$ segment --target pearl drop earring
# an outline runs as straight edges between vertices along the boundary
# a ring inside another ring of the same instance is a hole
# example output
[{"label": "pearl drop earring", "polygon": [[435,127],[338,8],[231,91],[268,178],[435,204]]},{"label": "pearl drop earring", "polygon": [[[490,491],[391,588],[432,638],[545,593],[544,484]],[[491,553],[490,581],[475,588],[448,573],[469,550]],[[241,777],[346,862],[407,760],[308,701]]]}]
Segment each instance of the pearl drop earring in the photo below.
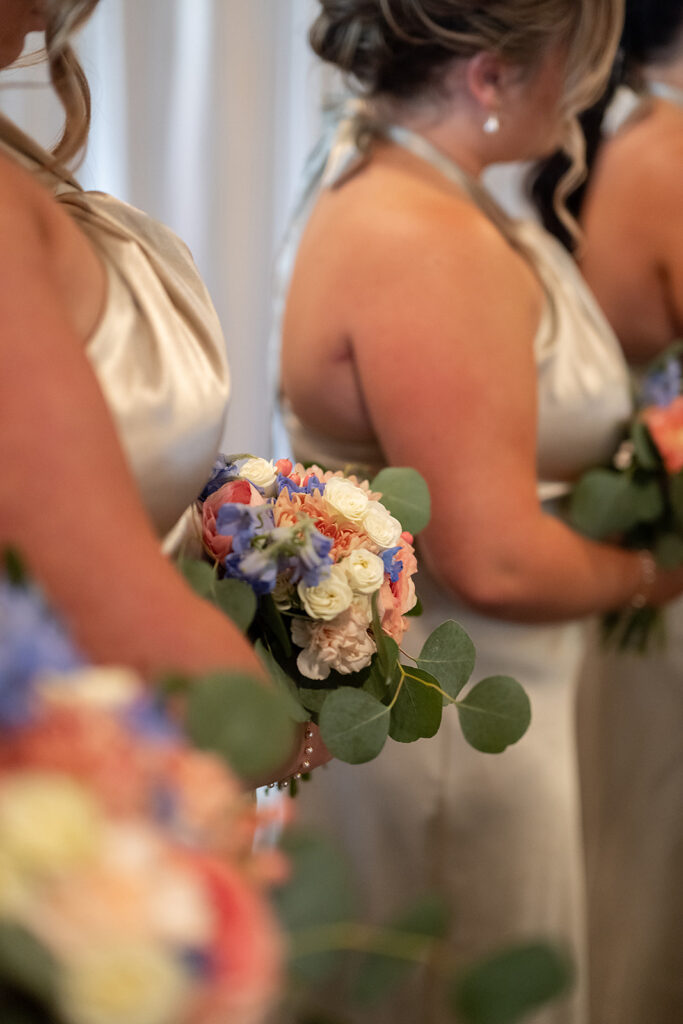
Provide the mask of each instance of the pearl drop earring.
[{"label": "pearl drop earring", "polygon": [[483,130],[486,134],[496,134],[500,129],[500,120],[499,115],[495,112],[491,112],[484,123]]}]

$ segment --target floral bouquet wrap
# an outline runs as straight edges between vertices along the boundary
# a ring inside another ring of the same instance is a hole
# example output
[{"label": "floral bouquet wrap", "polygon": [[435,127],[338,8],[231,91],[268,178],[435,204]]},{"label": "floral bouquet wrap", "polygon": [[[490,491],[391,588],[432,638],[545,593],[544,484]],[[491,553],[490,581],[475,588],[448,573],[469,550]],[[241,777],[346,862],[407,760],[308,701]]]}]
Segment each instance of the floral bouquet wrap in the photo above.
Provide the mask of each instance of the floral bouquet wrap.
[{"label": "floral bouquet wrap", "polygon": [[[573,525],[587,535],[597,540],[616,540],[629,549],[650,551],[661,567],[672,568],[683,565],[683,403],[681,365],[683,343],[676,343],[649,366],[636,385],[636,411],[610,467],[591,470],[582,477],[573,492],[570,514]],[[647,606],[612,612],[603,619],[604,642],[623,650],[646,651],[653,640],[663,644],[665,637],[665,619],[662,610]]]},{"label": "floral bouquet wrap", "polygon": [[199,592],[217,603],[248,632],[267,667],[290,701],[291,714],[297,721],[315,721],[332,755],[353,764],[367,761],[378,755],[389,736],[402,743],[433,736],[440,726],[444,704],[456,704],[464,734],[470,743],[484,752],[500,752],[523,735],[530,721],[529,700],[517,681],[503,676],[484,680],[461,697],[474,666],[475,650],[465,631],[454,622],[444,623],[429,637],[414,665],[402,663],[400,646],[411,616],[420,612],[413,581],[418,568],[412,538],[429,520],[429,494],[421,476],[413,469],[384,469],[371,483],[342,473],[246,456],[222,456],[199,500],[203,548],[212,563],[181,560],[181,568]]},{"label": "floral bouquet wrap", "polygon": [[87,667],[33,590],[0,582],[0,1021],[9,1024],[260,1024],[279,995],[284,957],[280,933],[265,897],[265,887],[283,875],[279,853],[254,853],[253,840],[260,819],[253,802],[218,757],[188,747],[149,689],[127,670]]}]

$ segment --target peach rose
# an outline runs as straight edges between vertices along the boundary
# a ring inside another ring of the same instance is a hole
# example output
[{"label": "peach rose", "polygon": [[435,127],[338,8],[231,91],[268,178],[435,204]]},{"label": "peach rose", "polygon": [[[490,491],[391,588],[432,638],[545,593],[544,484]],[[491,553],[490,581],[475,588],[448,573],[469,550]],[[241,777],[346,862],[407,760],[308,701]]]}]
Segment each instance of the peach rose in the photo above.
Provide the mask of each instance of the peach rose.
[{"label": "peach rose", "polygon": [[239,503],[251,506],[257,506],[266,504],[265,498],[249,481],[241,479],[229,482],[208,497],[202,507],[202,531],[203,541],[206,549],[216,561],[221,562],[232,552],[232,537],[217,533],[216,522],[218,511],[224,504],[233,503]]},{"label": "peach rose", "polygon": [[651,406],[643,410],[641,415],[663,460],[668,473],[673,475],[683,470],[683,396],[679,396],[666,407]]}]

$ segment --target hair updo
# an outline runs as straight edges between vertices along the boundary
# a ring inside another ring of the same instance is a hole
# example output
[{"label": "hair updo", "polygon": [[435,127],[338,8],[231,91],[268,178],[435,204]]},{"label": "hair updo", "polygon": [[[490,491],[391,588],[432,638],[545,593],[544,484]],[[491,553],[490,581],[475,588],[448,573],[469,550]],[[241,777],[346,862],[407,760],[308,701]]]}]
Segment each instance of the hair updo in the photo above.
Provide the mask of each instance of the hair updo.
[{"label": "hair updo", "polygon": [[438,85],[451,61],[470,58],[480,51],[494,51],[521,68],[533,68],[551,44],[564,40],[570,47],[565,101],[569,117],[592,102],[605,84],[621,27],[623,0],[491,0],[485,3],[474,0],[319,0],[322,9],[310,30],[310,42],[317,55],[353,78],[368,97],[386,95],[406,101]]},{"label": "hair updo", "polygon": [[53,156],[58,163],[65,164],[72,160],[84,147],[89,131],[91,115],[90,92],[86,77],[70,44],[71,37],[91,15],[100,0],[46,0],[45,7],[46,22],[45,43],[51,81],[64,110],[65,122],[61,136],[53,150]]}]

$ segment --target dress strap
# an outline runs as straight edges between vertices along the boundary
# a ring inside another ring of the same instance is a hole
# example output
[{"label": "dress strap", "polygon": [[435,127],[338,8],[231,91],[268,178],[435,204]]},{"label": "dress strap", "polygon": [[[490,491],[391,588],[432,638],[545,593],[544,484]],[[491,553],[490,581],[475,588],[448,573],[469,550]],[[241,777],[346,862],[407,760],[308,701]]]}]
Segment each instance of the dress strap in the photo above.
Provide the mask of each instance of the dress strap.
[{"label": "dress strap", "polygon": [[370,105],[363,100],[355,100],[346,105],[331,142],[321,180],[321,186],[328,188],[338,188],[369,162],[374,141],[381,139],[390,141],[436,169],[442,176],[462,190],[502,232],[510,241],[515,242],[514,222],[496,202],[483,186],[456,163],[420,134],[402,126],[381,121],[374,114]]},{"label": "dress strap", "polygon": [[646,90],[649,94],[658,98],[666,100],[683,109],[683,89],[662,81],[652,80],[647,83]]}]

